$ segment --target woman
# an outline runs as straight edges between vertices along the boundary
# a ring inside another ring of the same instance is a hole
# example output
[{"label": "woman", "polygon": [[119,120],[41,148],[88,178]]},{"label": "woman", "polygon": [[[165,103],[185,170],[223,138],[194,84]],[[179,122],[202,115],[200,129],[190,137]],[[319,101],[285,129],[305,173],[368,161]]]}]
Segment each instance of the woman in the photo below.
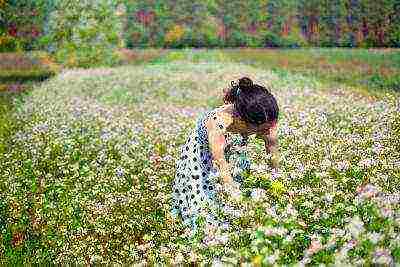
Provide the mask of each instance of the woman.
[{"label": "woman", "polygon": [[277,122],[279,110],[276,99],[265,87],[253,83],[249,77],[242,77],[237,84],[231,82],[231,88],[225,92],[224,99],[225,105],[204,113],[198,118],[196,126],[190,134],[186,142],[181,148],[181,155],[176,165],[176,174],[173,189],[173,213],[181,215],[185,224],[196,230],[196,220],[200,214],[206,215],[206,223],[215,226],[220,226],[224,223],[218,219],[216,213],[221,210],[227,211],[227,206],[217,198],[218,176],[221,181],[225,191],[239,191],[238,185],[234,181],[240,182],[243,178],[241,174],[250,169],[250,163],[246,156],[245,149],[248,137],[253,134],[265,141],[266,152],[272,154],[271,161],[271,167],[278,169],[277,138]]}]

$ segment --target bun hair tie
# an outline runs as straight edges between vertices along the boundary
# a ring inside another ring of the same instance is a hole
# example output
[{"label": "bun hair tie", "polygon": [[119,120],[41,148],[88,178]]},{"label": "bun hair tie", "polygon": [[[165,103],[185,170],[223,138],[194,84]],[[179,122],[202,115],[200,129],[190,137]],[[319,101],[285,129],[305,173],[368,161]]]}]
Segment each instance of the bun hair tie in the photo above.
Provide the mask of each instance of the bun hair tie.
[{"label": "bun hair tie", "polygon": [[237,86],[236,92],[236,96],[239,96],[240,92],[240,88],[238,87]]},{"label": "bun hair tie", "polygon": [[240,94],[240,88],[239,83],[235,81],[231,81],[231,86],[234,91],[232,91],[233,93],[236,97]]}]

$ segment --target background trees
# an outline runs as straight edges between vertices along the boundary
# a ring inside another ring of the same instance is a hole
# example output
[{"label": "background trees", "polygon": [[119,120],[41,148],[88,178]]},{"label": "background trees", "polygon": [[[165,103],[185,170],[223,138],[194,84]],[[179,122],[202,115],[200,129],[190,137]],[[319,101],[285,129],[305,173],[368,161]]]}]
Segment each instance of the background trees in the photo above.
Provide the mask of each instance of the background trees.
[{"label": "background trees", "polygon": [[80,61],[85,66],[84,60],[113,61],[113,54],[109,51],[124,47],[169,47],[173,48],[188,47],[300,47],[308,46],[345,47],[400,47],[400,0],[336,0],[328,1],[306,0],[254,0],[250,1],[230,0],[213,0],[197,1],[175,0],[92,0],[83,1],[71,0],[66,1],[54,0],[0,0],[0,51],[44,49],[56,54],[57,58],[61,60]]}]

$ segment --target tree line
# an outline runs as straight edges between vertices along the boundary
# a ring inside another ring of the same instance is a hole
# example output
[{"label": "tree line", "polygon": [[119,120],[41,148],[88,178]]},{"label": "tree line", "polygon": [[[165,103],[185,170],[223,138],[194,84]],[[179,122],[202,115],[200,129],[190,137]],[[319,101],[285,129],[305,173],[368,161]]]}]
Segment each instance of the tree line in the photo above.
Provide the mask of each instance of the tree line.
[{"label": "tree line", "polygon": [[330,47],[400,47],[400,0],[331,0],[327,1],[311,0],[201,0],[196,1],[178,0],[88,0],[84,1],[72,0],[0,0],[0,51],[45,49],[68,58],[70,51],[92,59],[101,50],[118,47],[132,48],[137,47],[159,47],[170,48],[193,47],[305,47],[309,46]]}]

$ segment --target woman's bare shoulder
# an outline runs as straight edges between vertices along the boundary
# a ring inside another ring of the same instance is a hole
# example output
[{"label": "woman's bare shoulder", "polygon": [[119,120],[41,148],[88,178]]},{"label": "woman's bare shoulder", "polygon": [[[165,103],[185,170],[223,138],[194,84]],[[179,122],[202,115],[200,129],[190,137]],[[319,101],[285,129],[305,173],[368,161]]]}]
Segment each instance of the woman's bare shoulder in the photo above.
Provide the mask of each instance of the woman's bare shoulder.
[{"label": "woman's bare shoulder", "polygon": [[218,107],[213,110],[213,114],[208,119],[207,124],[209,128],[216,128],[211,126],[216,126],[221,129],[225,129],[230,126],[233,122],[233,116],[232,118],[231,108],[227,105],[223,105]]},{"label": "woman's bare shoulder", "polygon": [[216,110],[215,115],[217,116],[217,120],[218,119],[224,123],[225,127],[227,127],[233,123],[233,119],[232,106],[230,105],[222,105]]}]

